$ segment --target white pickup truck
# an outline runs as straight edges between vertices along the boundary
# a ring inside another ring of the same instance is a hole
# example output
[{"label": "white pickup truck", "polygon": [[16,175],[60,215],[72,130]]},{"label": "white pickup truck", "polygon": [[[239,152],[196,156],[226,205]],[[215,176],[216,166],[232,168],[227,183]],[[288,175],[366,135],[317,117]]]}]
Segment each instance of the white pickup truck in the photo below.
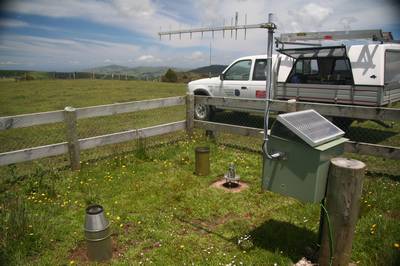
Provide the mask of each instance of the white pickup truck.
[{"label": "white pickup truck", "polygon": [[[295,99],[301,101],[373,106],[384,106],[400,100],[400,44],[375,44],[344,46],[333,46],[287,49],[278,50],[279,54],[273,56],[272,64],[273,71],[276,75],[272,93],[274,99]],[[188,84],[188,91],[196,95],[203,95],[219,97],[256,98],[265,98],[266,83],[265,78],[266,55],[258,55],[239,58],[227,67],[219,77],[208,78],[193,81]],[[213,112],[223,107],[198,104],[195,107],[195,118],[201,120],[208,120]],[[244,112],[264,110],[236,110]]]},{"label": "white pickup truck", "polygon": [[[256,55],[254,56],[248,56],[237,59],[226,68],[219,77],[206,78],[193,81],[188,83],[188,90],[195,95],[199,95],[221,97],[254,98],[264,99],[266,95],[266,80],[265,75],[266,59],[266,55]],[[208,120],[217,107],[200,104],[195,104],[195,118],[201,120]],[[289,57],[284,56],[287,60],[282,61],[279,75],[281,80],[285,80],[289,73],[292,66],[293,62]],[[273,66],[276,70],[277,64],[277,56],[273,55]],[[249,111],[240,109],[236,111]]]}]

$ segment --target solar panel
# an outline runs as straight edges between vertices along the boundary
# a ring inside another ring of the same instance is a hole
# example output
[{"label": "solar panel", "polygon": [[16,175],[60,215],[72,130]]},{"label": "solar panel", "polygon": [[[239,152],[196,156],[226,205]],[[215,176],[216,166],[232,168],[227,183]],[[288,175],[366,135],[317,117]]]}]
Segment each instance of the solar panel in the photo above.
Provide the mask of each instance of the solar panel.
[{"label": "solar panel", "polygon": [[328,120],[322,116],[314,110],[311,109],[309,110],[289,113],[278,115],[277,120],[284,125],[308,144],[313,147],[318,146],[325,143],[335,139],[339,138],[344,135],[344,132]]}]

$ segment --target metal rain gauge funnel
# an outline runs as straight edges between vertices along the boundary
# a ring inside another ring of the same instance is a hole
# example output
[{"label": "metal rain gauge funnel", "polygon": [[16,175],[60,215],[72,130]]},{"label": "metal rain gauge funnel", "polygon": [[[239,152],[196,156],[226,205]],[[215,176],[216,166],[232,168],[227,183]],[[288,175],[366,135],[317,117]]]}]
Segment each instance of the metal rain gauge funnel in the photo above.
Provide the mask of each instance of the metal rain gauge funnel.
[{"label": "metal rain gauge funnel", "polygon": [[230,189],[232,188],[236,188],[240,186],[240,176],[236,174],[236,168],[234,164],[232,163],[230,163],[229,167],[228,172],[224,174],[224,178],[226,182],[222,185],[225,187]]},{"label": "metal rain gauge funnel", "polygon": [[106,218],[104,214],[104,210],[102,206],[97,204],[95,205],[91,205],[86,208],[85,223],[84,228],[87,245],[87,254],[90,261],[106,261],[112,259],[112,246],[110,224]]}]

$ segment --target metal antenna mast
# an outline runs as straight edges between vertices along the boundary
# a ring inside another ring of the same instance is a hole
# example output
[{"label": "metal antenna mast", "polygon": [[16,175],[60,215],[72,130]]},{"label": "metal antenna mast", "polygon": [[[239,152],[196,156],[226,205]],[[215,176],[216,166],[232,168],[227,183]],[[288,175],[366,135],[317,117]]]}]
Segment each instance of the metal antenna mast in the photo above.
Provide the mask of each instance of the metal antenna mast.
[{"label": "metal antenna mast", "polygon": [[[193,33],[201,33],[202,38],[205,31],[206,32],[212,32],[212,37],[214,37],[214,32],[218,31],[222,31],[223,37],[224,39],[225,35],[225,31],[231,31],[231,39],[233,35],[233,31],[235,31],[235,39],[237,39],[237,34],[238,30],[244,30],[245,36],[244,34],[246,40],[247,30],[250,29],[259,29],[259,28],[268,30],[267,53],[267,66],[265,70],[266,78],[266,103],[264,119],[264,139],[263,150],[266,156],[271,159],[274,158],[278,158],[282,155],[278,153],[270,155],[267,148],[268,140],[268,130],[269,110],[272,93],[272,60],[273,38],[273,34],[277,27],[273,20],[273,14],[271,13],[268,14],[268,23],[253,24],[247,25],[247,14],[245,17],[245,25],[238,25],[238,11],[235,14],[235,24],[233,24],[233,17],[231,20],[231,26],[225,26],[225,20],[223,26],[215,27],[207,27],[195,28],[183,30],[178,30],[162,31],[158,32],[159,37],[161,41],[162,36],[168,36],[170,40],[172,35],[177,35],[181,38],[182,34],[189,34],[191,39]],[[211,49],[211,43],[210,46]]]}]

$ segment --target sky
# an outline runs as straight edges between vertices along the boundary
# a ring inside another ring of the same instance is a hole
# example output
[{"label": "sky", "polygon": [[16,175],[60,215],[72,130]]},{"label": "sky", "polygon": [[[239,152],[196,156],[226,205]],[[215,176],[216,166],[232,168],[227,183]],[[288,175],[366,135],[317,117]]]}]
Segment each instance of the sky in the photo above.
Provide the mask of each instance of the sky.
[{"label": "sky", "polygon": [[56,71],[77,71],[89,68],[114,64],[131,67],[140,66],[171,66],[181,68],[193,68],[208,65],[210,56],[209,52],[211,43],[211,64],[228,64],[235,59],[242,56],[266,53],[266,31],[262,29],[248,30],[246,41],[243,32],[239,32],[237,41],[227,33],[224,39],[221,33],[215,33],[214,40],[208,32],[201,39],[201,34],[193,34],[192,40],[188,35],[174,36],[170,40],[166,36],[160,40],[157,33],[161,31],[209,26],[219,26],[230,23],[237,11],[239,15],[239,24],[244,24],[247,16],[247,24],[266,23],[268,13],[274,13],[274,19],[278,27],[277,34],[284,32],[343,30],[355,29],[381,29],[392,32],[396,39],[400,39],[400,6],[397,1],[381,0],[316,0],[312,1],[284,0],[277,1],[263,0],[14,0],[0,2],[0,69],[14,69]]}]

